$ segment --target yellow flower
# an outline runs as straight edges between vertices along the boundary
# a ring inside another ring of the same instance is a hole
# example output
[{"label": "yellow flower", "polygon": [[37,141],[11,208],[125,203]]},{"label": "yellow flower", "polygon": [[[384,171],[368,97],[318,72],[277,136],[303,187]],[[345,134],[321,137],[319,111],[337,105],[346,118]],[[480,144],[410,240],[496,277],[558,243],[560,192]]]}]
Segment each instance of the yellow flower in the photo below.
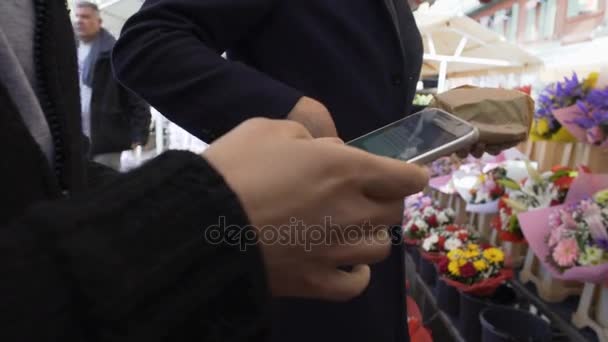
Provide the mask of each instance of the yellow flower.
[{"label": "yellow flower", "polygon": [[469,250],[464,253],[464,258],[469,259],[471,259],[476,258],[480,256],[480,252],[477,250]]},{"label": "yellow flower", "polygon": [[597,72],[591,72],[588,77],[584,80],[583,84],[583,88],[586,90],[588,90],[596,87],[599,77],[599,73]]},{"label": "yellow flower", "polygon": [[504,254],[500,249],[496,248],[490,248],[483,251],[483,257],[492,263],[496,264],[500,263],[504,261]]},{"label": "yellow flower", "polygon": [[601,204],[608,204],[608,189],[597,192],[597,193],[593,196],[596,202],[600,203]]},{"label": "yellow flower", "polygon": [[480,272],[482,272],[486,270],[489,266],[487,262],[483,259],[479,259],[481,260],[474,261],[473,264],[476,270]]},{"label": "yellow flower", "polygon": [[457,262],[453,262],[455,261],[448,263],[448,271],[454,276],[460,276],[460,267]]},{"label": "yellow flower", "polygon": [[450,261],[454,261],[460,259],[464,257],[464,250],[460,249],[454,249],[447,254],[448,258]]},{"label": "yellow flower", "polygon": [[468,250],[473,251],[479,251],[480,247],[478,244],[474,244],[472,243],[467,246]]},{"label": "yellow flower", "polygon": [[546,119],[543,118],[536,121],[536,132],[540,135],[542,136],[549,132],[550,128],[549,123],[547,119]]},{"label": "yellow flower", "polygon": [[456,260],[456,262],[460,268],[461,267],[464,266],[468,261],[468,260],[464,258],[459,258],[461,259]]}]

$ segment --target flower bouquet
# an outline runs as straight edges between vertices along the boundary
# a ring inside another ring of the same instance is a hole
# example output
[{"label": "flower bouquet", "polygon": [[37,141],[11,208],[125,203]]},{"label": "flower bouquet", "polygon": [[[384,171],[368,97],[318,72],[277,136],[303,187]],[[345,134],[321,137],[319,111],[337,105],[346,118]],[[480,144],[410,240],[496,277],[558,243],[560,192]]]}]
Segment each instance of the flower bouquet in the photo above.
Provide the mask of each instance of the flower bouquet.
[{"label": "flower bouquet", "polygon": [[[568,205],[551,213],[549,219],[550,232],[547,236],[548,253],[546,261],[561,274],[577,266],[598,266],[604,264],[608,265],[608,190],[601,191],[593,198],[587,199],[575,204]],[[608,279],[608,267],[604,273],[604,280]]]},{"label": "flower bouquet", "polygon": [[577,102],[576,106],[566,111],[555,111],[555,118],[575,137],[582,142],[597,146],[608,147],[608,88],[591,90],[585,98]]},{"label": "flower bouquet", "polygon": [[406,199],[403,226],[403,234],[405,243],[412,245],[418,245],[422,239],[426,237],[433,229],[437,229],[454,223],[455,214],[453,209],[441,209],[433,205],[433,202],[430,197],[423,195],[416,195],[416,197]]},{"label": "flower bouquet", "polygon": [[462,247],[471,241],[475,241],[477,237],[475,234],[464,227],[456,225],[450,225],[442,229],[433,230],[422,242],[421,246],[424,252],[431,253],[444,253]]},{"label": "flower bouquet", "polygon": [[[594,191],[590,189],[608,189],[608,175],[600,175],[580,174],[573,183],[564,205],[523,213],[518,215],[522,230],[532,250],[554,277],[561,280],[594,283],[598,284],[605,283],[608,279],[608,190]],[[584,196],[581,189],[585,189],[586,193],[594,196]]]},{"label": "flower bouquet", "polygon": [[498,167],[478,176],[477,185],[470,190],[471,197],[470,204],[483,204],[496,201],[505,194],[505,188],[499,181],[506,178],[507,172],[505,168],[501,167]]},{"label": "flower bouquet", "polygon": [[505,268],[505,255],[499,248],[488,246],[483,247],[476,244],[469,244],[461,248],[455,249],[451,251],[439,261],[438,268],[444,282],[457,289],[461,292],[478,296],[491,296],[502,283],[513,276],[512,270]]},{"label": "flower bouquet", "polygon": [[440,158],[431,163],[429,168],[430,168],[431,173],[430,177],[432,178],[449,175],[454,171],[460,166],[460,161],[454,154],[453,156]]},{"label": "flower bouquet", "polygon": [[498,182],[511,191],[499,200],[499,215],[494,219],[493,226],[498,231],[501,240],[510,242],[521,243],[525,241],[517,216],[518,213],[526,212],[531,209],[545,208],[563,203],[574,178],[578,175],[577,171],[567,168],[559,166],[552,167],[552,171],[540,174],[533,167],[528,166],[529,177],[519,183],[509,179],[503,179]]},{"label": "flower bouquet", "polygon": [[559,110],[564,111],[578,110],[576,103],[586,97],[588,92],[594,87],[599,75],[594,73],[584,80],[580,80],[575,72],[569,80],[566,76],[563,82],[559,82],[550,85],[543,90],[537,101],[537,109],[534,116],[534,120],[530,134],[533,141],[548,140],[562,142],[573,142],[576,140],[562,125],[555,116],[555,112]]}]

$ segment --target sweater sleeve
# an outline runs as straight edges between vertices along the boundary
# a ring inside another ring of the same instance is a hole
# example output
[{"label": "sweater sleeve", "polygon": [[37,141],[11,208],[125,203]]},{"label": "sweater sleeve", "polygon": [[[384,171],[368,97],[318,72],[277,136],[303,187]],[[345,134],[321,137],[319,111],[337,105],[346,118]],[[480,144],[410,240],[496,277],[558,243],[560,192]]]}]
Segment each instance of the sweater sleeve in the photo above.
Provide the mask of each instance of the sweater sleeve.
[{"label": "sweater sleeve", "polygon": [[139,12],[128,20],[113,51],[113,66],[117,78],[168,118],[205,142],[211,142],[248,118],[259,116],[274,118],[285,118],[302,95],[299,91],[248,66],[222,58],[221,53],[231,48],[259,24],[271,11],[276,0],[147,0]]},{"label": "sweater sleeve", "polygon": [[[266,305],[269,296],[262,260],[246,217],[235,195],[216,172],[199,155],[176,151],[166,153],[131,173],[125,174],[81,197],[59,202],[41,204],[31,208],[26,216],[0,231],[0,267],[2,274],[11,275],[0,282],[0,304],[5,314],[10,312],[11,326],[0,330],[0,340],[72,340],[73,335],[98,341],[251,341],[264,332]],[[224,226],[236,234],[226,236]]]}]

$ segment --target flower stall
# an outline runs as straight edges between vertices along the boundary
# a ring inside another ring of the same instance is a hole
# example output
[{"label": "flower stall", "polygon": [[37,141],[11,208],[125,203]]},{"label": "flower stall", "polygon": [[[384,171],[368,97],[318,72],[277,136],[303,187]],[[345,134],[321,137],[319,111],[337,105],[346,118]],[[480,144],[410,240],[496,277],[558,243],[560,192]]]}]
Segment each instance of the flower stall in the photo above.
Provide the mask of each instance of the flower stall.
[{"label": "flower stall", "polygon": [[560,82],[548,85],[542,91],[526,89],[527,94],[538,94],[528,140],[495,156],[486,154],[480,158],[444,157],[430,164],[431,179],[426,192],[407,198],[403,224],[404,240],[407,246],[406,273],[412,286],[411,296],[420,306],[424,325],[428,326],[435,340],[480,341],[498,331],[534,331],[551,331],[544,334],[547,341],[589,341],[608,342],[608,87],[597,87],[598,73],[582,76],[575,74],[569,75]]}]

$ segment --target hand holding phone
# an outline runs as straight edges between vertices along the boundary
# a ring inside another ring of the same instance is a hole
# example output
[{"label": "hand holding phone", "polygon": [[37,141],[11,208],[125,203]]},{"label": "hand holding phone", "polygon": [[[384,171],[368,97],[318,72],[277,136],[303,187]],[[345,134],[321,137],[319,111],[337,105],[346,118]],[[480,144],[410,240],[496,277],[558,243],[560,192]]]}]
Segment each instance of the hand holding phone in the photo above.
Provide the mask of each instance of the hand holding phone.
[{"label": "hand holding phone", "polygon": [[439,158],[459,151],[468,148],[477,142],[479,138],[479,133],[476,127],[459,118],[444,111],[436,109],[426,109],[383,127],[351,141],[347,145],[359,148],[371,153],[405,161],[412,163],[424,164],[429,163]]}]

